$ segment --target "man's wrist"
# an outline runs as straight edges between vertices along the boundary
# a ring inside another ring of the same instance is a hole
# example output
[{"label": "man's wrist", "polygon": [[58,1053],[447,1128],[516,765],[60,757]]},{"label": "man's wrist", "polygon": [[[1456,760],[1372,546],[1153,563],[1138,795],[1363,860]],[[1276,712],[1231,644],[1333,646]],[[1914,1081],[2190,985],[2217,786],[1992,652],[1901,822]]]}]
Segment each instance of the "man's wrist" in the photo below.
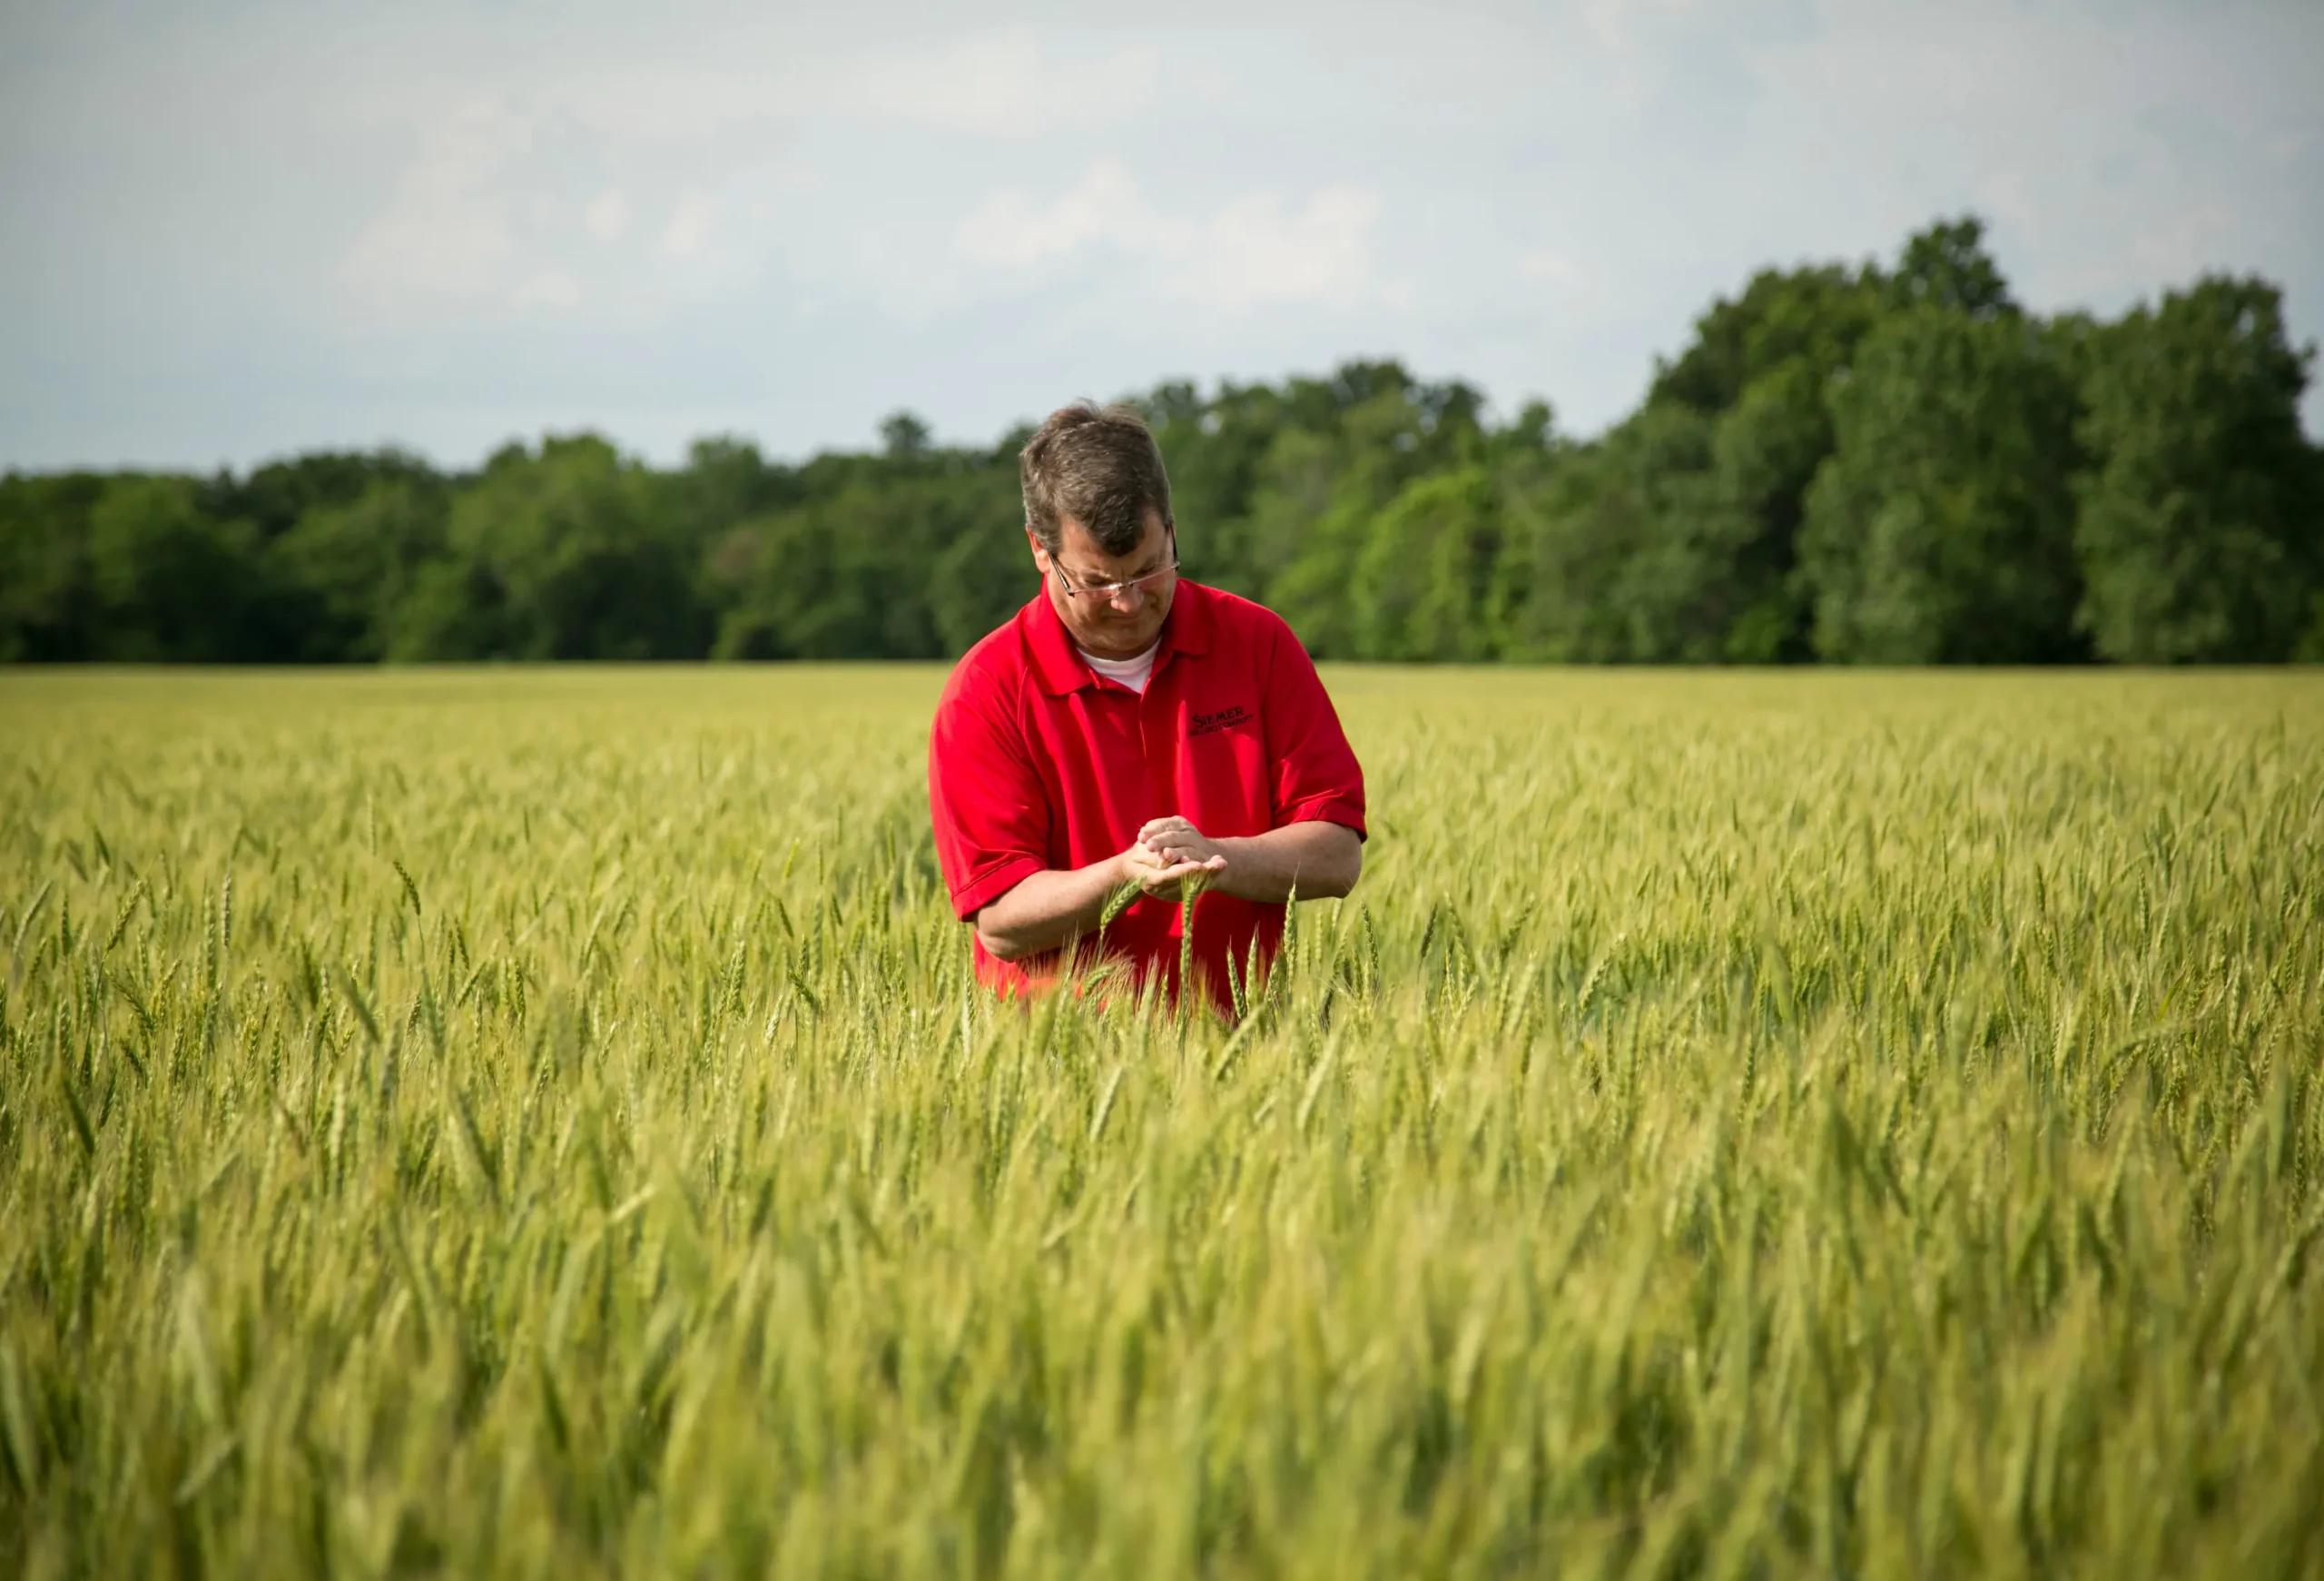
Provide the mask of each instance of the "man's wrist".
[{"label": "man's wrist", "polygon": [[1247,837],[1213,837],[1209,843],[1218,856],[1224,859],[1226,865],[1222,871],[1206,877],[1206,885],[1220,894],[1242,899],[1263,898],[1249,892],[1256,874],[1256,868],[1252,854],[1253,842]]}]

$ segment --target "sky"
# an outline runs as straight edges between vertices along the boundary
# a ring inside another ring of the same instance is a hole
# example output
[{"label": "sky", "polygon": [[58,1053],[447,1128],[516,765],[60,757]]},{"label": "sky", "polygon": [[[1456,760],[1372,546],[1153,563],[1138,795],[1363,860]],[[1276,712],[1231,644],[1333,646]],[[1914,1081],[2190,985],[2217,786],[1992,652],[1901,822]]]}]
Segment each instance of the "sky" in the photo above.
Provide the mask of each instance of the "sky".
[{"label": "sky", "polygon": [[[2295,338],[2324,339],[2324,12],[2320,0],[2163,3],[1594,0],[1523,5],[1177,3],[1167,7],[740,5],[0,2],[0,467],[241,468],[298,450],[396,444],[465,467],[511,440],[587,428],[660,463],[707,435],[740,435],[776,458],[872,446],[883,418],[910,409],[946,441],[985,444],[1069,399],[1136,393],[1167,379],[1268,380],[1372,356],[1479,386],[1502,415],[1545,397],[1566,433],[1593,434],[1630,409],[1706,306],[1768,265],[1885,258],[1932,219],[1974,212],[2021,301],[2112,314],[2211,271],[2260,274],[2283,287]],[[2311,389],[2303,416],[2324,435],[2324,392]]]}]

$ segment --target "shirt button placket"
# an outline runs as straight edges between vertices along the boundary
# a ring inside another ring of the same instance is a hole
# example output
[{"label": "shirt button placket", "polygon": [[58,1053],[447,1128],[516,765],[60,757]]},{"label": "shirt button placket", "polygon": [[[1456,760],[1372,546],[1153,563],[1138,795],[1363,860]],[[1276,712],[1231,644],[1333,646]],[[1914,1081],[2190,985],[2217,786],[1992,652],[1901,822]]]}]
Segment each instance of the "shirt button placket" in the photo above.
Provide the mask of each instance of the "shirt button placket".
[{"label": "shirt button placket", "polygon": [[[1146,769],[1147,820],[1184,812],[1178,793],[1180,734],[1175,726],[1177,715],[1175,664],[1159,663],[1137,701],[1141,743]],[[1167,937],[1179,938],[1185,924],[1184,908],[1172,904]]]},{"label": "shirt button placket", "polygon": [[1146,772],[1146,819],[1167,815],[1180,811],[1177,791],[1178,768],[1176,733],[1171,726],[1174,711],[1171,696],[1177,690],[1168,681],[1166,667],[1158,665],[1143,693],[1137,697],[1140,736]]}]

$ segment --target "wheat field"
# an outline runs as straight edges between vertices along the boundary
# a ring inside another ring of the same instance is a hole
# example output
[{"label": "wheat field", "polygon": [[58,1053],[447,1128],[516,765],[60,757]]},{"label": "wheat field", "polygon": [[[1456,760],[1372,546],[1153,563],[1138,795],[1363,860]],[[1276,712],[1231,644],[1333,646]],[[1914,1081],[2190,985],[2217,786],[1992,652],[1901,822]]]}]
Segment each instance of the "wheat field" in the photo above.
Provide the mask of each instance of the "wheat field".
[{"label": "wheat field", "polygon": [[929,851],[921,760],[935,669],[768,668],[338,674],[13,674],[0,691],[0,1573],[15,1576],[2305,1576],[2324,1571],[2324,677],[1326,672],[1370,780],[1374,834],[1354,896],[1299,908],[1284,967],[1240,1024],[1072,995],[1005,1007],[975,991]]}]

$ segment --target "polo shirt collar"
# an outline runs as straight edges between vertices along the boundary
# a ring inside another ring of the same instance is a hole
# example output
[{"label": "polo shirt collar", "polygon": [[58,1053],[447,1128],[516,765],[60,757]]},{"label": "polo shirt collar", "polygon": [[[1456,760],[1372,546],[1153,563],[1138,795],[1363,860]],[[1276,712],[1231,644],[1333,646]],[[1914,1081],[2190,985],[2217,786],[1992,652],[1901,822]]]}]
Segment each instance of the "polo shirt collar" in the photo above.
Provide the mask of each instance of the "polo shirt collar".
[{"label": "polo shirt collar", "polygon": [[[1061,697],[1097,684],[1097,677],[1082,657],[1043,588],[1024,607],[1021,621],[1035,675],[1045,693]],[[1199,655],[1207,651],[1213,622],[1210,588],[1182,579],[1177,587],[1171,610],[1161,633],[1155,663],[1157,674],[1172,654]]]}]

